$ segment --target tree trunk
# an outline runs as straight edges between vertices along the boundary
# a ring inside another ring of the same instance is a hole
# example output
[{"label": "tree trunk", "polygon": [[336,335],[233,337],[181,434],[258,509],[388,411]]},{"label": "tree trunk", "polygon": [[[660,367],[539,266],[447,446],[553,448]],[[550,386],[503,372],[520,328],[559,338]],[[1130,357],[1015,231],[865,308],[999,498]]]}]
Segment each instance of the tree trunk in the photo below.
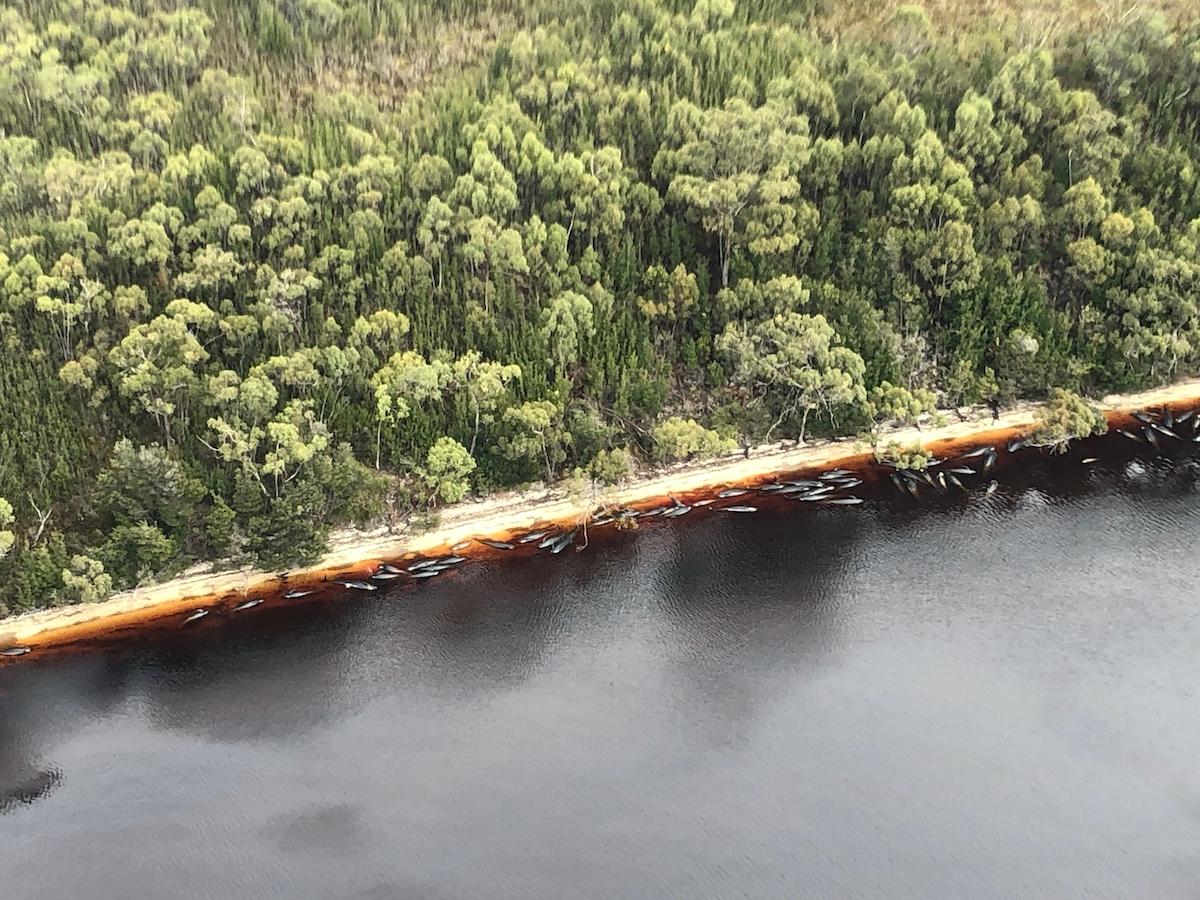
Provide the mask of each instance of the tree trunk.
[{"label": "tree trunk", "polygon": [[553,473],[548,453],[548,449],[544,437],[542,440],[542,446],[544,459],[547,469],[547,487],[553,482]]},{"label": "tree trunk", "polygon": [[803,413],[799,440],[799,444],[803,444],[805,439],[805,434],[807,419],[809,415],[811,407],[806,406]]},{"label": "tree trunk", "polygon": [[719,243],[719,250],[722,288],[728,288],[730,256],[729,242],[723,235],[718,237]]},{"label": "tree trunk", "polygon": [[481,411],[478,401],[474,401],[475,412],[474,419],[474,429],[469,449],[469,455],[474,456],[478,433],[480,426],[480,419]]},{"label": "tree trunk", "polygon": [[763,443],[769,443],[772,434],[776,428],[780,425],[787,414],[787,410],[780,415],[770,427],[764,436]]},{"label": "tree trunk", "polygon": [[[790,415],[795,411],[797,403],[795,401],[784,408],[780,415],[770,427],[763,438],[763,443],[769,443],[771,435],[778,426]],[[802,426],[801,441],[803,438],[803,428]],[[807,417],[807,408],[805,415]]]}]

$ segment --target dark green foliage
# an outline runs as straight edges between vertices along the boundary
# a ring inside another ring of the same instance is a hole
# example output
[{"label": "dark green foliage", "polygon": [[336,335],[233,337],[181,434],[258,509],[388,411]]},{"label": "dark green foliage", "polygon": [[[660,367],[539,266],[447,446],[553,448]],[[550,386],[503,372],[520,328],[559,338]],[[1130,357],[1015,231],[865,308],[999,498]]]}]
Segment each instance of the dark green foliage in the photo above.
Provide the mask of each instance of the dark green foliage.
[{"label": "dark green foliage", "polygon": [[178,534],[187,528],[196,505],[205,493],[204,484],[186,474],[181,464],[157,444],[135,448],[128,439],[122,439],[117,443],[107,468],[102,472],[98,481],[99,498],[103,509],[117,525],[125,525],[148,522],[168,533]]},{"label": "dark green foliage", "polygon": [[329,458],[322,459],[308,477],[324,497],[325,515],[328,520],[364,524],[377,520],[383,514],[388,488],[388,479],[356,460],[350,445],[342,443]]},{"label": "dark green foliage", "polygon": [[251,518],[248,524],[247,548],[257,564],[268,569],[278,569],[315,562],[327,548],[328,525],[325,517],[326,499],[316,484],[302,482],[269,502],[264,514]]},{"label": "dark green foliage", "polygon": [[208,553],[215,557],[228,556],[236,550],[237,528],[235,511],[220,497],[214,497],[210,508],[205,511],[203,522],[204,536]]},{"label": "dark green foliage", "polygon": [[176,560],[178,545],[155,525],[145,522],[117,525],[96,553],[118,588],[127,588],[165,573]]},{"label": "dark green foliage", "polygon": [[4,602],[10,611],[19,612],[43,606],[58,599],[62,586],[62,572],[69,565],[70,555],[66,550],[63,534],[52,532],[31,549],[18,554],[12,554],[5,560],[6,586],[4,593]]}]

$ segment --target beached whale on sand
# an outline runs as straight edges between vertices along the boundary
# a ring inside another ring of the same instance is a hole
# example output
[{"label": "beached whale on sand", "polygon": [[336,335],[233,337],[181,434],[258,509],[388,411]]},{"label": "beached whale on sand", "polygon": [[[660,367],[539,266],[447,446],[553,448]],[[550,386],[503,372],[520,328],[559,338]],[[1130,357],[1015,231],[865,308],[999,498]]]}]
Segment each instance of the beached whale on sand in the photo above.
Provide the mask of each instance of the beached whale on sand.
[{"label": "beached whale on sand", "polygon": [[503,550],[509,550],[514,549],[514,545],[509,542],[484,538],[476,538],[478,542],[494,549]]}]

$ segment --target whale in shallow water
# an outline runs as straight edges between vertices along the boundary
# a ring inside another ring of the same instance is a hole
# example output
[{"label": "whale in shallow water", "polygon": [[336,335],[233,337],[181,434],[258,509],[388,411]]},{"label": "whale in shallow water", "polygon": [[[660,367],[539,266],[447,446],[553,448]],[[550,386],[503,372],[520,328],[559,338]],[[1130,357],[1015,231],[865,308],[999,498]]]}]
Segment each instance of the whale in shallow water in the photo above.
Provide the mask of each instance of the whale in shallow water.
[{"label": "whale in shallow water", "polygon": [[986,488],[985,493],[989,495],[993,494],[998,488],[998,483],[994,480],[988,483]]},{"label": "whale in shallow water", "polygon": [[403,573],[391,572],[385,572],[381,571],[375,573],[370,576],[372,580],[379,581],[383,581],[392,580],[398,578]]},{"label": "whale in shallow water", "polygon": [[820,491],[801,495],[795,498],[802,502],[816,502],[830,497],[836,488],[831,487]]},{"label": "whale in shallow water", "polygon": [[31,653],[31,648],[18,646],[16,647],[10,647],[0,650],[0,656],[5,657],[16,657]]},{"label": "whale in shallow water", "polygon": [[724,489],[717,495],[719,499],[724,499],[736,497],[744,495],[748,493],[748,490],[739,488]]},{"label": "whale in shallow water", "polygon": [[524,544],[540,540],[546,536],[549,532],[545,530],[526,534],[517,540],[519,544]]},{"label": "whale in shallow water", "polygon": [[736,505],[738,506],[733,506],[721,508],[721,511],[736,513],[752,513],[757,512],[757,507],[746,505]]},{"label": "whale in shallow water", "polygon": [[1155,432],[1148,424],[1143,427],[1143,433],[1148,443],[1149,443],[1157,450],[1161,449],[1161,445]]},{"label": "whale in shallow water", "polygon": [[844,497],[842,498],[825,498],[820,500],[821,503],[829,505],[858,505],[864,502],[861,498],[855,497]]},{"label": "whale in shallow water", "polygon": [[374,591],[378,590],[378,586],[362,580],[338,580],[336,583],[350,589],[365,591]]},{"label": "whale in shallow water", "polygon": [[551,554],[558,554],[572,543],[577,533],[577,529],[570,532],[559,537],[549,548]]},{"label": "whale in shallow water", "polygon": [[197,609],[186,617],[180,625],[187,625],[197,621],[209,615],[210,611],[207,609]]},{"label": "whale in shallow water", "polygon": [[298,590],[294,589],[289,591],[283,595],[285,599],[297,599],[314,593],[314,590]]},{"label": "whale in shallow water", "polygon": [[238,612],[250,609],[262,604],[264,600],[261,598],[252,598],[241,603],[232,608],[232,612]]},{"label": "whale in shallow water", "polygon": [[442,569],[424,569],[410,573],[410,577],[416,579],[420,579],[436,577],[441,573]]}]

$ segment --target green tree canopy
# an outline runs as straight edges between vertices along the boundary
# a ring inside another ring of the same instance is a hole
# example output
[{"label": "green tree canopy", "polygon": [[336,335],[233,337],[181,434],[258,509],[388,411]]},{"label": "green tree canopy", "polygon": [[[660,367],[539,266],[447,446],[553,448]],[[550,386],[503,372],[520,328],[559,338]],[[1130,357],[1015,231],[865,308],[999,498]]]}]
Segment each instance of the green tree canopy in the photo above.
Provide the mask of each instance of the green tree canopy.
[{"label": "green tree canopy", "polygon": [[735,378],[774,403],[781,412],[767,435],[798,409],[801,413],[799,439],[802,443],[808,418],[813,409],[820,409],[832,416],[839,406],[866,402],[863,380],[865,365],[861,357],[852,350],[837,345],[837,335],[824,316],[788,313],[767,318],[750,328],[734,323],[721,335],[719,346],[735,365]]}]

